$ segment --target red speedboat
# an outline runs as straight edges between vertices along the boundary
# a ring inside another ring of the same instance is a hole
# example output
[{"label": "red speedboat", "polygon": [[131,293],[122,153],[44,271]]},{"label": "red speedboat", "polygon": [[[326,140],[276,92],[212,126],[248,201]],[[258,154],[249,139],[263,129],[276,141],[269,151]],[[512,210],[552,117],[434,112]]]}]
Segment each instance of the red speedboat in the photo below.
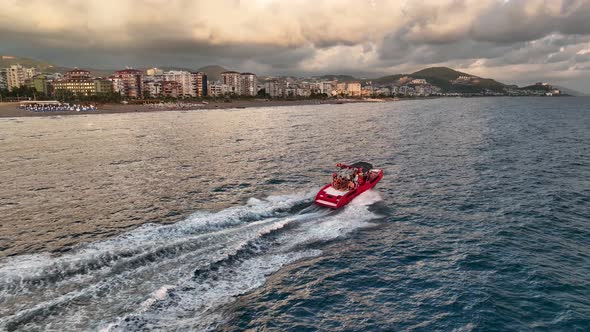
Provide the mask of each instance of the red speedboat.
[{"label": "red speedboat", "polygon": [[351,165],[339,164],[335,165],[341,170],[333,174],[333,179],[332,183],[325,185],[317,194],[315,200],[316,204],[334,209],[340,208],[347,204],[360,194],[374,187],[383,177],[383,170],[379,169],[374,169],[371,164],[364,162],[358,162]]}]

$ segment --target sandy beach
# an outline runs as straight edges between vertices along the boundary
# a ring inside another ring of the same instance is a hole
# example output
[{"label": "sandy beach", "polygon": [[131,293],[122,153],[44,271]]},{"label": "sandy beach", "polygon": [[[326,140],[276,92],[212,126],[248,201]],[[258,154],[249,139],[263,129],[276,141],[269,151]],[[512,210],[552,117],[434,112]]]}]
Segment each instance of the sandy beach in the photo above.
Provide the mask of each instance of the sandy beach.
[{"label": "sandy beach", "polygon": [[116,104],[109,104],[97,105],[99,110],[90,112],[33,112],[17,108],[20,104],[16,102],[0,103],[0,118],[13,117],[36,117],[63,115],[100,114],[123,113],[175,111],[181,110],[222,109],[240,108],[263,107],[293,106],[304,105],[337,104],[349,103],[378,102],[394,101],[393,97],[385,99],[348,99],[326,100],[266,100],[262,99],[252,100],[231,100],[231,102],[217,101],[210,101],[200,102],[196,101],[184,103],[165,104],[164,107],[156,105]]}]

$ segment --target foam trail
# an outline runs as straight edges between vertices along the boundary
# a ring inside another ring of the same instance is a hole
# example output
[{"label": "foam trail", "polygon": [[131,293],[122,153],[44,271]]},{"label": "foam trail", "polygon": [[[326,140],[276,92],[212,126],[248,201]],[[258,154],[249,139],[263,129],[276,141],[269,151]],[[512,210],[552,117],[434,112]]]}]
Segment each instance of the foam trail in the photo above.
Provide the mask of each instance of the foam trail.
[{"label": "foam trail", "polygon": [[251,198],[245,206],[234,207],[215,213],[198,212],[183,221],[170,225],[158,225],[150,224],[144,225],[135,230],[109,240],[88,244],[75,249],[73,253],[63,255],[59,257],[52,257],[48,254],[26,255],[8,259],[0,264],[0,289],[15,282],[21,282],[29,280],[49,279],[53,276],[59,277],[65,275],[83,273],[111,264],[118,259],[144,253],[146,249],[167,245],[173,241],[194,235],[234,226],[246,222],[276,215],[310,198],[309,193],[293,195],[271,196],[264,200]]},{"label": "foam trail", "polygon": [[247,260],[236,266],[219,269],[214,284],[207,280],[189,281],[179,286],[175,290],[168,293],[166,298],[157,302],[153,300],[151,310],[139,312],[120,319],[115,323],[108,324],[101,331],[108,332],[135,330],[147,325],[151,329],[167,329],[204,331],[211,330],[222,318],[220,313],[215,311],[222,306],[231,303],[235,297],[255,289],[263,285],[267,276],[278,270],[283,266],[300,259],[319,255],[322,251],[316,250],[305,251],[285,254],[265,255]]},{"label": "foam trail", "polygon": [[[155,329],[196,330],[205,331],[214,329],[222,319],[220,307],[232,302],[236,296],[243,294],[263,285],[268,275],[276,271],[285,265],[300,259],[319,255],[322,251],[315,249],[308,249],[309,245],[333,240],[346,235],[358,228],[369,227],[373,225],[368,221],[380,217],[369,211],[369,206],[382,199],[377,192],[367,192],[358,197],[358,201],[347,206],[339,213],[323,208],[318,209],[319,213],[305,219],[299,219],[298,227],[279,234],[273,239],[271,247],[256,255],[245,256],[234,265],[224,265],[208,274],[198,274],[196,279],[189,279],[169,292],[167,298],[162,301],[150,301],[151,308],[121,318],[105,327],[104,331],[120,331],[133,330],[145,325]],[[289,224],[291,218],[286,218],[282,223]],[[283,227],[275,224],[274,227]]]},{"label": "foam trail", "polygon": [[[170,225],[147,225],[109,240],[93,243],[76,248],[70,253],[57,257],[53,257],[47,254],[29,255],[11,258],[0,264],[0,297],[6,305],[0,307],[0,328],[8,323],[26,322],[32,317],[50,314],[58,308],[74,301],[86,300],[97,297],[112,290],[129,284],[131,279],[120,278],[126,275],[139,281],[143,277],[133,276],[134,272],[147,270],[156,280],[162,280],[159,273],[149,269],[158,266],[167,266],[174,267],[176,262],[194,262],[204,261],[195,254],[201,252],[202,257],[207,257],[202,264],[207,264],[215,260],[223,259],[235,247],[255,236],[265,225],[274,223],[278,217],[287,214],[292,207],[307,201],[311,198],[311,193],[271,196],[264,200],[250,199],[246,205],[226,209],[216,213],[197,213],[183,221]],[[170,277],[172,273],[168,270],[163,275]]]},{"label": "foam trail", "polygon": [[367,191],[342,210],[336,211],[312,206],[305,208],[301,205],[310,201],[314,193],[269,197],[263,200],[251,199],[246,205],[227,209],[214,213],[198,213],[174,225],[147,225],[112,239],[78,247],[63,256],[33,255],[16,258],[0,265],[0,281],[11,282],[0,286],[0,296],[4,301],[0,309],[0,329],[45,329],[49,327],[62,330],[89,330],[101,328],[112,331],[141,329],[147,326],[164,329],[203,330],[214,328],[221,318],[221,308],[237,296],[263,285],[268,275],[296,260],[319,255],[321,251],[308,247],[337,239],[359,228],[371,225],[370,220],[379,217],[369,210],[369,205],[381,199],[377,193]]}]

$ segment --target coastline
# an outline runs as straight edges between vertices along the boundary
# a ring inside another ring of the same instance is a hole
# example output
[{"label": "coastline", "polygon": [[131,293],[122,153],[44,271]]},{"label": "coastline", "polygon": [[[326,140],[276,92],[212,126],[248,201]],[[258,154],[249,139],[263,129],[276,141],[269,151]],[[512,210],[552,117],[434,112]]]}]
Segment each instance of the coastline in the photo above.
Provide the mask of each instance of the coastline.
[{"label": "coastline", "polygon": [[[379,102],[389,102],[399,100],[392,98],[384,98],[374,99],[368,98],[366,99],[309,100],[232,100],[231,102],[217,101],[207,101],[207,105],[200,102],[187,102],[188,105],[195,105],[187,108],[177,107],[172,105],[160,108],[152,105],[116,104],[106,104],[98,105],[98,110],[90,112],[34,112],[23,110],[18,108],[19,102],[0,103],[0,118],[29,117],[40,117],[80,115],[107,114],[147,112],[186,111],[193,111],[215,109],[250,108],[257,107],[271,107],[290,106],[313,105],[356,103]],[[173,104],[175,105],[182,104],[182,102]]]}]

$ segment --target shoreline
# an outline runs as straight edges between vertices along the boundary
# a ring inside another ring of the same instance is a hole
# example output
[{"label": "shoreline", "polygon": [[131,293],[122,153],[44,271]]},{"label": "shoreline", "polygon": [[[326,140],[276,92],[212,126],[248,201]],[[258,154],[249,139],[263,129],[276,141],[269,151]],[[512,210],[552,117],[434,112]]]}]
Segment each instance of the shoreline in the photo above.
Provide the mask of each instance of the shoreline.
[{"label": "shoreline", "polygon": [[[0,103],[0,118],[33,117],[68,116],[82,115],[105,114],[133,113],[156,112],[179,111],[192,111],[216,109],[222,109],[268,107],[293,106],[315,105],[336,104],[390,102],[400,100],[393,98],[382,98],[376,99],[369,98],[365,99],[316,100],[232,100],[231,102],[217,101],[207,101],[207,105],[201,102],[179,102],[163,107],[158,107],[153,104],[141,104],[137,105],[131,104],[98,104],[98,111],[80,112],[34,112],[21,109],[18,108],[19,102],[14,102]],[[181,105],[185,103],[188,107],[185,108],[174,105]]]}]

